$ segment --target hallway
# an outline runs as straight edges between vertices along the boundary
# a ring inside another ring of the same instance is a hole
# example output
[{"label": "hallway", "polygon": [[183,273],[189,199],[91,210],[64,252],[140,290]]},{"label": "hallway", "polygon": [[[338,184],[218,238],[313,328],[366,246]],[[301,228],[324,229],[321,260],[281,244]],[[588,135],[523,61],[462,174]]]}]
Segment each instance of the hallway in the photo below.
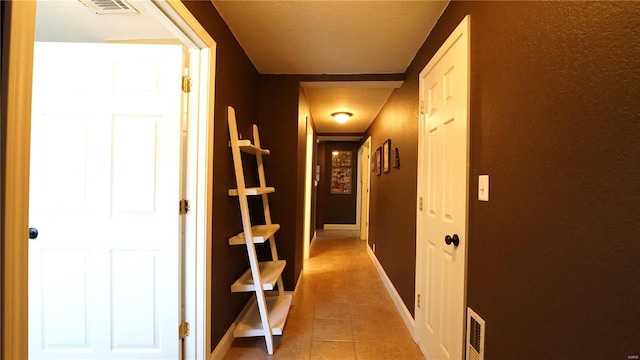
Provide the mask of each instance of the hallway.
[{"label": "hallway", "polygon": [[310,259],[306,261],[296,296],[285,326],[283,336],[275,336],[275,352],[273,356],[267,355],[264,337],[236,339],[224,359],[270,359],[313,360],[328,359],[343,360],[356,359],[361,360],[424,359],[397,311],[367,253],[366,242],[358,239],[357,233],[340,231],[319,231],[316,240],[312,245]]}]

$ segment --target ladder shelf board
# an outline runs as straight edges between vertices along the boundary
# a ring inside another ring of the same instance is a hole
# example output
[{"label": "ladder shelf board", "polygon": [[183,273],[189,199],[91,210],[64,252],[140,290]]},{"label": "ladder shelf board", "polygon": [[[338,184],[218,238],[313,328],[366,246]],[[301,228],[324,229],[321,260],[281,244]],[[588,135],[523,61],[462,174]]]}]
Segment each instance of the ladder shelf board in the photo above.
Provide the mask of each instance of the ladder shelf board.
[{"label": "ladder shelf board", "polygon": [[[276,192],[274,187],[255,187],[253,188],[245,188],[246,195],[249,196],[268,194]],[[238,196],[238,189],[229,189],[228,192],[229,196]]]},{"label": "ladder shelf board", "polygon": [[263,149],[259,148],[253,144],[252,144],[250,140],[238,140],[238,144],[241,151],[246,153],[255,155],[259,154],[264,155],[269,155],[271,151],[267,149]]},{"label": "ladder shelf board", "polygon": [[[280,277],[286,265],[286,260],[281,260],[279,261],[275,261],[259,262],[259,268],[262,285],[263,290],[273,290],[277,281]],[[253,279],[251,269],[248,269],[241,277],[232,284],[231,289],[232,292],[240,292],[255,291],[256,289]]]},{"label": "ladder shelf board", "polygon": [[[266,297],[266,301],[268,310],[268,316],[271,329],[273,335],[282,335],[289,310],[292,300],[292,295],[284,295],[280,296]],[[266,336],[261,320],[257,304],[255,298],[252,298],[249,310],[237,325],[234,331],[234,337],[247,337]]]},{"label": "ladder shelf board", "polygon": [[[252,230],[253,240],[254,243],[263,243],[267,241],[273,234],[279,230],[280,226],[279,224],[272,224],[268,225],[260,225],[252,226]],[[229,245],[246,245],[244,232],[242,232],[229,239]]]}]

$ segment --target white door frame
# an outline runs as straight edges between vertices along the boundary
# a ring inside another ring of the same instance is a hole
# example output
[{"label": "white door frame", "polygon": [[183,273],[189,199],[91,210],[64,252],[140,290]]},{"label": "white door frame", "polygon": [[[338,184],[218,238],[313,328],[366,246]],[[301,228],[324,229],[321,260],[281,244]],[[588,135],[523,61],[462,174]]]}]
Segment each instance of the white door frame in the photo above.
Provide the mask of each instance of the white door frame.
[{"label": "white door frame", "polygon": [[[426,280],[424,255],[427,251],[426,246],[427,231],[424,219],[426,212],[426,195],[428,190],[425,184],[428,175],[427,160],[425,156],[427,147],[425,121],[425,115],[427,104],[422,103],[426,95],[422,79],[439,61],[457,39],[464,41],[467,47],[466,56],[469,56],[468,48],[469,44],[469,16],[467,15],[460,23],[420,73],[419,96],[419,127],[417,188],[416,211],[416,260],[415,305],[415,329],[414,338],[423,352],[427,356],[425,349],[420,343],[421,333],[421,325],[424,321],[426,310],[424,305],[420,306],[422,294],[427,294],[424,285]],[[465,214],[462,228],[460,234],[463,241],[468,240],[466,234],[468,233],[469,179],[469,125],[470,121],[469,112],[469,73],[468,66],[469,62],[467,57],[467,70],[466,109],[467,127],[466,131],[467,137],[466,169],[465,190]],[[464,250],[459,254],[463,257],[464,271],[464,287],[462,303],[466,304],[466,290],[467,252],[468,248],[465,243]],[[459,335],[461,340],[460,344],[464,344],[464,330]],[[464,312],[466,308],[461,308],[456,310]],[[466,319],[464,313],[462,319]]]},{"label": "white door frame", "polygon": [[363,143],[359,151],[360,159],[359,174],[361,174],[361,185],[359,188],[361,192],[360,221],[360,240],[366,240],[368,245],[369,233],[369,210],[371,169],[371,137],[368,137]]},{"label": "white door frame", "polygon": [[[6,161],[4,191],[6,211],[3,212],[5,226],[2,231],[4,262],[2,272],[2,358],[15,359],[26,359],[28,355],[28,245],[29,164],[32,72],[33,68],[33,46],[35,39],[36,1],[15,1],[7,3],[5,16],[10,16],[10,36],[8,40],[9,56],[5,65],[10,69],[6,81]],[[200,91],[197,99],[192,99],[193,109],[197,110],[197,119],[188,131],[194,137],[188,150],[191,157],[188,167],[187,194],[192,203],[191,214],[187,221],[187,236],[195,237],[187,249],[187,302],[193,310],[186,315],[191,324],[191,336],[187,338],[187,358],[206,359],[211,353],[209,330],[211,325],[210,314],[211,291],[209,284],[211,261],[209,256],[211,247],[212,198],[210,194],[213,184],[213,179],[210,164],[213,157],[213,132],[215,61],[216,43],[182,3],[178,0],[144,0],[151,5],[155,5],[182,35],[176,34],[183,42],[187,39],[199,49],[196,58],[200,65],[200,72],[194,82]]]},{"label": "white door frame", "polygon": [[305,186],[304,219],[303,249],[303,259],[309,259],[310,255],[310,244],[312,240],[311,233],[311,219],[312,207],[313,171],[314,131],[309,118],[307,115],[306,120],[306,145]]}]

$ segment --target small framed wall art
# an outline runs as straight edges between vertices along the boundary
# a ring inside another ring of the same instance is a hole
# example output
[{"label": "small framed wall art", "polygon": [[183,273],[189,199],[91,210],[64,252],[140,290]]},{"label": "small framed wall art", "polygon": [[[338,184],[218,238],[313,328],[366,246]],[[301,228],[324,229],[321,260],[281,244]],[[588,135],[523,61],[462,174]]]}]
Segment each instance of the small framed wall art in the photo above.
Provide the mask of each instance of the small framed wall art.
[{"label": "small framed wall art", "polygon": [[386,173],[390,171],[391,155],[391,141],[392,140],[388,139],[384,142],[383,146],[382,155],[382,171]]},{"label": "small framed wall art", "polygon": [[375,164],[376,172],[377,175],[381,175],[382,171],[382,148],[380,147],[378,147],[374,155]]}]

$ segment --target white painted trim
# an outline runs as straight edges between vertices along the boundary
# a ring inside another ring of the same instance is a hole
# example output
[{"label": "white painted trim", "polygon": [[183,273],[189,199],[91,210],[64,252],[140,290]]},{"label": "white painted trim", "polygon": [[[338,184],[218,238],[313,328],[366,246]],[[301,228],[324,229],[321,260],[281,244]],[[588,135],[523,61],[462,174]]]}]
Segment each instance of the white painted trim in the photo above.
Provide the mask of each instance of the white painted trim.
[{"label": "white painted trim", "polygon": [[325,224],[323,228],[325,229],[323,230],[336,230],[351,231],[355,231],[359,230],[359,226],[356,224]]},{"label": "white painted trim", "polygon": [[369,246],[367,246],[367,253],[371,259],[387,291],[395,305],[412,337],[415,341],[415,321],[405,304],[381,265],[373,252]]},{"label": "white painted trim", "polygon": [[[236,325],[234,322],[227,331],[213,351],[208,358],[210,360],[223,360],[226,355],[230,349],[232,345],[234,340],[233,332],[235,329]],[[244,315],[246,308],[242,312]]]},{"label": "white painted trim", "polygon": [[365,206],[361,206],[359,220],[360,218],[360,240],[367,240],[367,246],[369,243],[369,228],[370,198],[371,165],[371,137],[368,137],[363,143],[360,148],[363,153],[366,151],[366,160],[359,165],[362,174],[366,173],[366,184],[361,184],[360,189],[367,189],[367,191],[362,193],[360,201]]},{"label": "white painted trim", "polygon": [[193,92],[199,96],[190,98],[189,115],[190,119],[188,131],[187,182],[186,198],[191,200],[193,212],[187,218],[186,269],[186,309],[185,320],[191,324],[191,334],[186,340],[186,359],[206,359],[205,355],[210,347],[210,323],[211,294],[209,277],[211,273],[211,260],[208,255],[211,251],[211,218],[213,203],[210,194],[213,184],[211,161],[213,157],[213,125],[215,90],[216,42],[180,0],[146,0],[154,5],[148,6],[163,23],[197,57],[191,61],[190,68],[197,70],[192,74]]},{"label": "white painted trim", "polygon": [[314,150],[314,143],[313,139],[314,135],[314,130],[311,124],[309,117],[305,115],[306,137],[305,135],[306,142],[305,147],[306,151],[305,162],[305,172],[304,219],[304,224],[303,229],[304,233],[302,238],[303,244],[303,260],[309,258],[310,246],[311,239],[310,236],[311,229],[312,201],[312,195],[314,176],[313,154]]},{"label": "white painted trim", "polygon": [[[213,351],[209,356],[209,360],[223,360],[226,355],[231,347],[235,338],[233,333],[240,320],[244,318],[245,314],[256,304],[254,300],[249,300],[236,319],[231,325],[227,331]],[[251,299],[255,299],[255,295],[254,297]]]}]

